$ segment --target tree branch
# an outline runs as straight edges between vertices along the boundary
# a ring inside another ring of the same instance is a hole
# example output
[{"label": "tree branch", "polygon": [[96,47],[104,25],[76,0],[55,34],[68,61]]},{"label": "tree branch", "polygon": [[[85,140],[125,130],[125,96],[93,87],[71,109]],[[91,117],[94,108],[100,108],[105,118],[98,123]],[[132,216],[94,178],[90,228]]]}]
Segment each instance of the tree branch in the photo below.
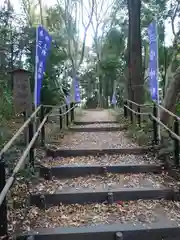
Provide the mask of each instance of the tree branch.
[{"label": "tree branch", "polygon": [[95,0],[92,0],[92,6],[90,15],[89,20],[86,26],[85,27],[84,32],[83,43],[81,55],[80,61],[78,65],[79,68],[82,62],[84,57],[85,47],[86,39],[87,35],[87,31],[92,21],[93,14],[94,12],[94,8]]},{"label": "tree branch", "polygon": [[57,0],[57,4],[59,8],[60,13],[64,21],[66,31],[68,39],[68,54],[70,58],[72,65],[73,69],[75,69],[75,63],[72,55],[71,46],[71,40],[73,39],[75,41],[73,37],[71,39],[69,35],[70,35],[69,32],[70,31],[69,27],[70,23],[69,20],[70,22],[69,17],[70,17],[68,13],[69,13],[68,11],[69,5],[68,7],[69,1],[70,0],[65,1],[67,0],[63,1],[65,2],[65,8],[64,13],[62,8],[62,6],[61,8],[60,2],[61,1]]},{"label": "tree branch", "polygon": [[175,8],[173,16],[171,16],[171,23],[172,31],[175,38],[176,36],[174,23],[177,13],[177,12],[179,8],[180,3],[178,2],[176,7]]}]

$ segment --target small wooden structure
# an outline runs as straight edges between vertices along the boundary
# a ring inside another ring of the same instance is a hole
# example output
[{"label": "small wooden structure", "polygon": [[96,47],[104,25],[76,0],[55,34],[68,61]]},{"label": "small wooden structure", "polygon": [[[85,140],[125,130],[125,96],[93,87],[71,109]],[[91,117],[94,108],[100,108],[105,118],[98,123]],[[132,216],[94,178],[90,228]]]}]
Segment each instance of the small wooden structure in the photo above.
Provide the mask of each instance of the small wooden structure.
[{"label": "small wooden structure", "polygon": [[30,86],[30,74],[32,73],[24,69],[19,68],[12,71],[11,73],[13,76],[13,95],[15,112],[18,113],[26,112],[26,116],[27,115],[31,114],[32,110],[32,98]]},{"label": "small wooden structure", "polygon": [[[30,85],[30,78],[31,72],[21,68],[19,68],[12,71],[11,72],[13,79],[13,100],[15,113],[23,113],[24,117],[24,121],[26,121],[28,117],[32,114],[32,97]],[[28,144],[29,134],[27,129],[24,133],[24,139],[26,144]]]}]

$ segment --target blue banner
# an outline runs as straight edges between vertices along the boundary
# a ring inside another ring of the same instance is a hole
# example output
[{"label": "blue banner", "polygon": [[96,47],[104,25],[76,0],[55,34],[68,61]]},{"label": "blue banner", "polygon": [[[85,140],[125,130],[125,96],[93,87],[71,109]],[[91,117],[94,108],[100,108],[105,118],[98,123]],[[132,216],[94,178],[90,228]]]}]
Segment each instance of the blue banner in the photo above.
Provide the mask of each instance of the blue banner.
[{"label": "blue banner", "polygon": [[66,96],[65,100],[67,105],[70,105],[71,96],[69,95],[67,96]]},{"label": "blue banner", "polygon": [[152,21],[149,26],[148,29],[149,42],[150,46],[149,51],[149,81],[150,89],[152,100],[157,101],[159,92],[158,91],[158,37],[157,30],[156,21]]},{"label": "blue banner", "polygon": [[81,102],[80,94],[80,90],[79,85],[77,78],[75,78],[74,81],[74,90],[75,102],[79,103],[80,102]]},{"label": "blue banner", "polygon": [[115,105],[117,102],[115,92],[113,94],[111,103]]},{"label": "blue banner", "polygon": [[36,34],[36,54],[35,73],[35,84],[34,99],[34,103],[36,107],[41,104],[40,103],[41,91],[43,76],[44,78],[46,60],[51,46],[52,39],[50,35],[48,33],[42,26],[38,26]]}]

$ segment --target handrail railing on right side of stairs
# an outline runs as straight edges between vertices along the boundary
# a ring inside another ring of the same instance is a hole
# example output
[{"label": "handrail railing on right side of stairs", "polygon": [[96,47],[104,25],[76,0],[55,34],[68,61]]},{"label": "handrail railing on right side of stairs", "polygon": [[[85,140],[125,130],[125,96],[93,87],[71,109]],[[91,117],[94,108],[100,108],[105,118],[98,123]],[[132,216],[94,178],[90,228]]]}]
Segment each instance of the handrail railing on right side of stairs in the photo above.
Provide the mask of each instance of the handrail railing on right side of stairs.
[{"label": "handrail railing on right side of stairs", "polygon": [[[179,125],[180,119],[178,116],[171,112],[167,109],[160,105],[155,102],[151,104],[139,104],[134,102],[130,100],[125,100],[124,103],[124,117],[126,118],[130,117],[131,122],[133,125],[135,120],[135,116],[137,117],[137,121],[140,128],[141,126],[141,115],[145,115],[149,116],[149,118],[153,123],[153,145],[157,145],[159,144],[158,133],[158,125],[159,125],[166,130],[171,138],[174,142],[174,165],[179,168],[179,155],[180,151],[179,146],[180,141],[179,130]],[[172,116],[174,120],[173,123],[173,130],[171,129],[161,121],[158,117],[158,108],[159,108],[167,113]],[[141,107],[152,107],[152,112],[141,112]]]}]

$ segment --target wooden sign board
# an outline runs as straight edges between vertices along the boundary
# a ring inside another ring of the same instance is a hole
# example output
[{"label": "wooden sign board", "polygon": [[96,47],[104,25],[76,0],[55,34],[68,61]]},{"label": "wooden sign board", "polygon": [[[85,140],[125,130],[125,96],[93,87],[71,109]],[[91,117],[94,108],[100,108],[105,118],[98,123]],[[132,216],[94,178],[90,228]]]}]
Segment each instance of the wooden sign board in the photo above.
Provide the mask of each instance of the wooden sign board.
[{"label": "wooden sign board", "polygon": [[32,109],[32,99],[30,85],[29,72],[26,71],[22,69],[18,69],[18,70],[13,71],[13,95],[15,112],[17,113],[28,112],[26,113],[31,113]]}]

